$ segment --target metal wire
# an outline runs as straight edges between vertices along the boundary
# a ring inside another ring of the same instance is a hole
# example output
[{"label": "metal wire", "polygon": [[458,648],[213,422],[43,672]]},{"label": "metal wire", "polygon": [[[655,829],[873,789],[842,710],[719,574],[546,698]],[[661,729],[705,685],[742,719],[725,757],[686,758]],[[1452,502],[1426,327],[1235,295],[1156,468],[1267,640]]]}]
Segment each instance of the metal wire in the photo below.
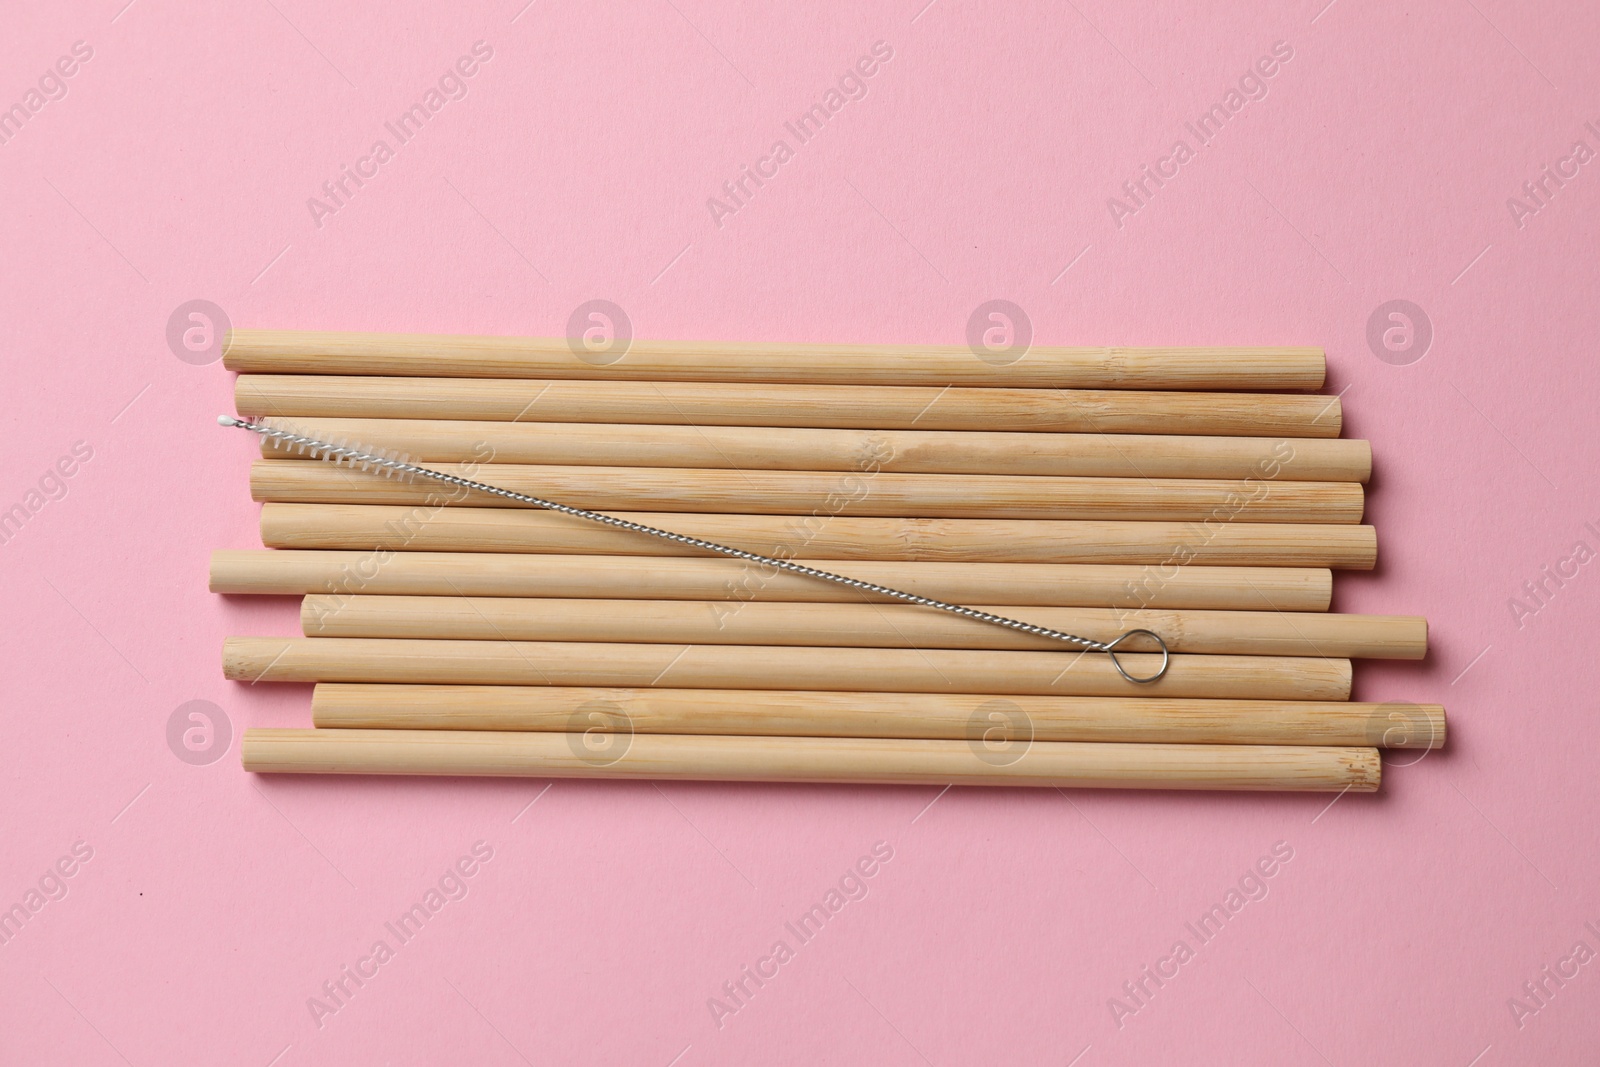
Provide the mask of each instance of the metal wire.
[{"label": "metal wire", "polygon": [[[1118,673],[1129,682],[1147,684],[1159,680],[1166,672],[1171,658],[1167,644],[1159,634],[1147,629],[1130,629],[1107,643],[814,568],[783,559],[771,557],[482,483],[410,463],[405,457],[374,449],[325,441],[284,430],[260,421],[220,416],[219,424],[244,429],[295,447],[298,451],[338,464],[383,474],[421,477],[719,554],[927,607],[1036,636],[1050,638],[1108,656]],[[1118,657],[1131,651],[1119,647],[1125,642],[1143,635],[1158,644],[1162,662],[1153,674],[1139,677],[1129,672]]]}]

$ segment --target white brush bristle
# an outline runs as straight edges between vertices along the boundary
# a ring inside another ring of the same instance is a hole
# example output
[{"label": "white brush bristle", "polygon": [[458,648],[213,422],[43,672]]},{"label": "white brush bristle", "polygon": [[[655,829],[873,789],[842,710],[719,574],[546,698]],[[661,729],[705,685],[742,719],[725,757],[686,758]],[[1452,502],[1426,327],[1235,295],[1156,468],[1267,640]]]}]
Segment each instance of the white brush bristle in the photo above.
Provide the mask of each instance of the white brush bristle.
[{"label": "white brush bristle", "polygon": [[[319,435],[315,426],[304,426],[271,419],[261,419],[252,424],[227,416],[218,416],[219,424],[233,426],[254,426],[289,433],[315,442],[268,437],[268,448],[283,453],[291,451],[339,466],[409,482],[416,478],[411,472],[393,469],[391,463],[412,464],[411,456],[396,450],[377,447],[339,437]],[[369,458],[348,454],[352,452],[365,453]]]},{"label": "white brush bristle", "polygon": [[337,449],[364,453],[374,458],[370,459],[359,456],[337,455],[331,459],[336,464],[358,469],[366,473],[371,473],[394,479],[409,481],[413,476],[408,472],[394,469],[389,463],[410,463],[409,457],[395,450],[368,445],[361,442],[338,438],[326,440]]}]

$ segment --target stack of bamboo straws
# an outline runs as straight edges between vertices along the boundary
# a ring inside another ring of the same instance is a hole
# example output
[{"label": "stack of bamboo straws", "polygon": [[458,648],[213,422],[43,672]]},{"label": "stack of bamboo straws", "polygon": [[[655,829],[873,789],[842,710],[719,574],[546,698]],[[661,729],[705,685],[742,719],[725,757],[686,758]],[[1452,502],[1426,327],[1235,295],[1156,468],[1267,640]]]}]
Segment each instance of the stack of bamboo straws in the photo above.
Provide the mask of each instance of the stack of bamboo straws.
[{"label": "stack of bamboo straws", "polygon": [[[1424,618],[1330,614],[1331,568],[1371,569],[1376,533],[1361,523],[1370,445],[1340,438],[1341,402],[1325,395],[1321,349],[1036,349],[1004,366],[955,348],[637,342],[611,363],[561,340],[233,331],[226,351],[239,413],[308,435],[403,452],[414,464],[1100,640],[1147,627],[1171,646],[1170,669],[1151,685],[1124,681],[1104,654],[734,560],[484,495],[394,481],[277,450],[269,440],[250,477],[266,551],[217,551],[210,569],[215,593],[303,595],[303,638],[237,637],[224,644],[228,679],[315,683],[312,729],[248,729],[242,745],[245,768],[262,772],[558,776],[1212,789],[1377,790],[1380,747],[1437,748],[1446,736],[1441,706],[1350,703],[1351,657],[1421,659],[1427,650]],[[1123,657],[1135,675],[1161,662],[1154,652]]]}]

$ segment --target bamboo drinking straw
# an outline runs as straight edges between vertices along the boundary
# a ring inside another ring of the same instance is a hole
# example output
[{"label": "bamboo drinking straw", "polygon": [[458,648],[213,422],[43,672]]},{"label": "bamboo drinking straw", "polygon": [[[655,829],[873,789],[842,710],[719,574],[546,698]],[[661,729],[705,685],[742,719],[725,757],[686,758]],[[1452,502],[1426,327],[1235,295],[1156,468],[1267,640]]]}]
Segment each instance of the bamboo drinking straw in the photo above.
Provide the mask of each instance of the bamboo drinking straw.
[{"label": "bamboo drinking straw", "polygon": [[[1363,489],[1358,483],[1169,479],[1061,478],[914,474],[843,474],[826,472],[519,465],[496,464],[492,482],[499,488],[551,498],[569,506],[606,510],[646,509],[679,512],[735,512],[758,514],[850,513],[863,516],[1093,520],[1184,521],[1202,519],[1216,512],[1258,522],[1359,523],[1363,507]],[[251,498],[271,502],[413,504],[440,498],[442,492],[432,483],[409,483],[323,463],[259,459],[251,469]],[[459,502],[478,506],[524,506],[489,494],[466,490]]]},{"label": "bamboo drinking straw", "polygon": [[966,346],[918,345],[865,345],[631,340],[623,350],[596,356],[568,338],[539,338],[256,330],[231,330],[224,347],[224,366],[234,372],[363,375],[428,375],[440,377],[771,383],[815,383],[1001,386],[1059,388],[1310,390],[1323,386],[1326,362],[1321,348],[1074,348],[1033,346],[1013,362],[1003,364],[982,359]]},{"label": "bamboo drinking straw", "polygon": [[313,723],[320,728],[406,729],[701,734],[969,739],[1004,753],[1030,741],[1366,746],[1425,749],[1442,747],[1447,733],[1444,708],[1434,704],[1103,698],[747,690],[327,684],[316,685],[312,700]]},{"label": "bamboo drinking straw", "polygon": [[[817,560],[908,560],[958,562],[1148,565],[1144,585],[1161,587],[1187,564],[1208,566],[1373,568],[1377,556],[1374,528],[1351,524],[1244,523],[1235,521],[1155,522],[871,518],[848,516],[782,516],[615,512],[630,520],[772,556],[801,554]],[[695,551],[620,530],[601,528],[559,514],[528,509],[442,506],[443,496],[431,506],[264,504],[261,517],[262,543],[271,548],[342,549],[388,548],[421,551],[687,556]]]},{"label": "bamboo drinking straw", "polygon": [[[435,596],[310,595],[302,601],[302,627],[306,637],[336,637],[640,643],[825,646],[928,649],[1052,649],[1058,641],[905,604],[802,604],[790,603]],[[1017,611],[1004,606],[968,604],[978,609],[1108,643],[1132,628],[1159,632],[1171,651],[1205,654],[1421,660],[1427,648],[1427,620],[1415,616],[1223,611],[1136,611],[1075,607],[1039,607]],[[1134,642],[1131,650],[1158,651],[1151,645]]]},{"label": "bamboo drinking straw", "polygon": [[[405,419],[320,419],[287,429],[398,451],[420,464],[470,461],[521,464],[829,471],[1131,478],[1272,479],[1366,482],[1371,472],[1371,443],[1362,440],[1236,437],[875,430],[559,423],[509,423]],[[262,438],[262,453],[265,458],[300,458],[293,449],[272,438]]]},{"label": "bamboo drinking straw", "polygon": [[887,429],[1177,434],[1325,438],[1337,438],[1343,425],[1340,398],[1315,395],[827,385],[761,385],[717,383],[452,379],[242,374],[235,383],[238,414],[275,418],[320,417],[444,419],[568,423],[610,423]]},{"label": "bamboo drinking straw", "polygon": [[[1099,696],[1148,695],[1224,699],[1347,700],[1350,692],[1351,663],[1344,659],[1173,654],[1167,672],[1156,681],[1139,686],[1120,677],[1108,657],[1059,652],[885,649],[438,640],[230,637],[223,644],[224,677],[240,681],[619,686],[718,688],[826,689],[866,692],[950,692]],[[1160,667],[1160,655],[1129,654],[1120,656],[1132,675],[1146,677]]]},{"label": "bamboo drinking straw", "polygon": [[638,734],[596,750],[586,747],[594,738],[582,734],[377,730],[308,730],[249,728],[241,744],[244,769],[264,773],[412,774],[879,784],[976,785],[1238,790],[1375,791],[1381,780],[1381,762],[1376,748],[1114,744],[1035,741],[1014,762],[1006,763],[964,741],[911,739],[779,738]]},{"label": "bamboo drinking straw", "polygon": [[[219,594],[364,594],[379,595],[552,597],[850,603],[877,599],[858,591],[782,572],[768,574],[738,560],[671,557],[357,551],[295,551],[217,550],[211,558],[210,590]],[[1154,583],[1143,568],[1117,565],[830,561],[824,568],[855,578],[947,601],[1046,606],[1094,606],[1319,612],[1328,609],[1331,593],[1331,572],[1324,569],[1205,567],[1174,567],[1169,580]],[[822,561],[801,560],[804,565],[820,566]]]}]

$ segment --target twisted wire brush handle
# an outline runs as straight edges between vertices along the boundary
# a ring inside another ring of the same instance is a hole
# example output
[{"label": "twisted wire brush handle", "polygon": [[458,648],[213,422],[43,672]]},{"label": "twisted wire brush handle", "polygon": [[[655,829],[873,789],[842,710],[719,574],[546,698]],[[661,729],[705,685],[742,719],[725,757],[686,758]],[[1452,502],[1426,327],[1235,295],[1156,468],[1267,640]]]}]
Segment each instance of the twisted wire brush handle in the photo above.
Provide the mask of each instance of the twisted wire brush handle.
[{"label": "twisted wire brush handle", "polygon": [[[1106,653],[1117,672],[1130,683],[1151,684],[1166,674],[1171,656],[1162,636],[1148,629],[1129,629],[1108,643],[852,578],[778,558],[771,557],[494,486],[413,464],[403,457],[341,443],[328,442],[269,425],[265,421],[240,419],[224,415],[218,418],[219,425],[241,428],[291,446],[316,458],[390,476],[400,475],[425,478],[719,554],[927,607],[1036,636],[1058,640],[1091,652]],[[1158,670],[1147,676],[1136,676],[1128,671],[1118,656],[1130,651],[1119,646],[1142,635],[1158,644],[1162,658]]]}]

